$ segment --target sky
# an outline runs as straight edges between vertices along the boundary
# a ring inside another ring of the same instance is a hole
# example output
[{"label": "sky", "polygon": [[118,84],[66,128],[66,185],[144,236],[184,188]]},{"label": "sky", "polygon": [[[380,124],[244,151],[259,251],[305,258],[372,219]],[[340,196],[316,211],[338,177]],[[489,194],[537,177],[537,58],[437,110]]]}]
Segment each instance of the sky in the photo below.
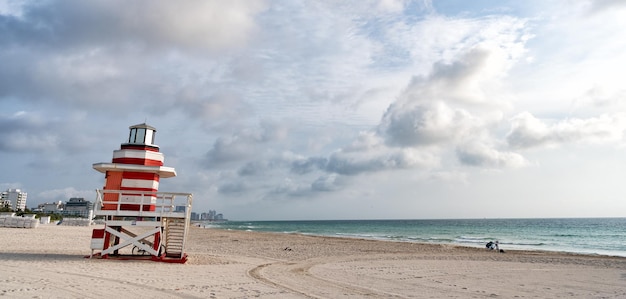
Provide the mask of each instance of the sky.
[{"label": "sky", "polygon": [[193,193],[193,212],[216,210],[231,220],[394,219],[584,217],[623,217],[626,210],[626,85],[626,2],[614,0],[562,1],[411,1],[393,0],[371,1],[258,1],[72,0],[22,1],[0,0],[0,190],[19,188],[28,193],[27,206],[79,197],[94,201],[105,176],[92,168],[93,163],[110,162],[113,154],[128,137],[129,126],[146,122],[157,129],[155,142],[165,157],[165,166],[176,168],[177,177],[160,180],[160,191]]}]

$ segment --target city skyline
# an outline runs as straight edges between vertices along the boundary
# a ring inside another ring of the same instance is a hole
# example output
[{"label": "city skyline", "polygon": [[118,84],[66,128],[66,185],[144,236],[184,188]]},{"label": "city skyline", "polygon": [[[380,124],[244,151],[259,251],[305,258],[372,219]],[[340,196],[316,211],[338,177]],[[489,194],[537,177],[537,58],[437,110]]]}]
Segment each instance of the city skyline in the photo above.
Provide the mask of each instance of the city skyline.
[{"label": "city skyline", "polygon": [[[28,206],[27,200],[23,200],[27,210],[32,212],[55,213],[61,212],[66,209],[69,205],[73,204],[77,206],[89,208],[91,210],[95,209],[94,202],[81,197],[73,197],[64,201],[62,200],[51,202],[41,202],[37,203],[37,206]],[[194,211],[192,206],[191,220],[226,220],[223,214],[215,210],[201,211]],[[15,192],[13,191],[21,192],[25,194],[28,193],[18,189],[12,189],[1,193],[7,193],[10,191]],[[180,208],[184,212],[185,206],[180,206],[176,209]],[[87,216],[82,214],[79,216]]]}]

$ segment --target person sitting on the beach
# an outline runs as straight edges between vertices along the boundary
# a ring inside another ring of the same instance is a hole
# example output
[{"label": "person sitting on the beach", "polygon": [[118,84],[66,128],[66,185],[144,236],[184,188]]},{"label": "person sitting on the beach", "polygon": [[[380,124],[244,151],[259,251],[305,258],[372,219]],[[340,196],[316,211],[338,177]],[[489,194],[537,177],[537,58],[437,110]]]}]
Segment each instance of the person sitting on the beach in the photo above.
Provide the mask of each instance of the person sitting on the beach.
[{"label": "person sitting on the beach", "polygon": [[499,244],[497,240],[496,243],[496,248],[498,252],[502,253],[506,252],[504,250],[499,248]]},{"label": "person sitting on the beach", "polygon": [[496,247],[495,246],[494,242],[490,241],[486,244],[486,248],[490,250],[492,250]]}]

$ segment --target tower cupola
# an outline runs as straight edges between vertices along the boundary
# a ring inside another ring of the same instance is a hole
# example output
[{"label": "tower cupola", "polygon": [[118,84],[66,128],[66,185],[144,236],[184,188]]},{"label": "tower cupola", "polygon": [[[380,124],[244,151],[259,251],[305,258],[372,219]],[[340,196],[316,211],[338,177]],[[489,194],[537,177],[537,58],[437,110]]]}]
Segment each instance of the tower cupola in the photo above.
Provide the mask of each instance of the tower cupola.
[{"label": "tower cupola", "polygon": [[[157,192],[160,179],[177,176],[174,168],[164,166],[164,155],[159,152],[159,147],[154,144],[155,128],[144,123],[128,127],[130,131],[128,143],[122,143],[119,150],[114,150],[111,163],[97,163],[93,165],[94,169],[105,174],[105,190],[126,190],[138,192]],[[120,207],[122,210],[133,209],[140,209],[144,211],[154,211],[155,207],[153,203],[157,199],[150,194],[148,203],[144,199],[145,195],[136,195],[129,193],[107,193],[104,198],[107,203],[103,206],[102,210],[115,209],[119,208],[113,201],[123,202]],[[139,201],[143,205],[136,205]]]},{"label": "tower cupola", "polygon": [[129,127],[130,131],[128,141],[125,145],[136,146],[145,146],[158,148],[158,146],[154,144],[156,130],[154,127],[150,126],[145,123],[134,125]]}]

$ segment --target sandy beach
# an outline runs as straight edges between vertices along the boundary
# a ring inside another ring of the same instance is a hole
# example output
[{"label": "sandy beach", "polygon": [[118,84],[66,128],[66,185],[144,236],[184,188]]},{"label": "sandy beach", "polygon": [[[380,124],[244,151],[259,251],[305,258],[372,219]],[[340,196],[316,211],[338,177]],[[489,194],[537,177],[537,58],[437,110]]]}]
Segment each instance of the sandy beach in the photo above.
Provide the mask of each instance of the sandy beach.
[{"label": "sandy beach", "polygon": [[147,261],[127,261],[83,258],[90,253],[91,230],[100,226],[80,227],[45,225],[34,229],[0,228],[0,295],[9,298],[96,298],[121,296],[127,298],[416,298],[626,298],[626,258],[542,252],[510,251],[499,253],[476,248],[309,236],[192,228],[187,243],[188,262],[184,264],[172,264]]}]

